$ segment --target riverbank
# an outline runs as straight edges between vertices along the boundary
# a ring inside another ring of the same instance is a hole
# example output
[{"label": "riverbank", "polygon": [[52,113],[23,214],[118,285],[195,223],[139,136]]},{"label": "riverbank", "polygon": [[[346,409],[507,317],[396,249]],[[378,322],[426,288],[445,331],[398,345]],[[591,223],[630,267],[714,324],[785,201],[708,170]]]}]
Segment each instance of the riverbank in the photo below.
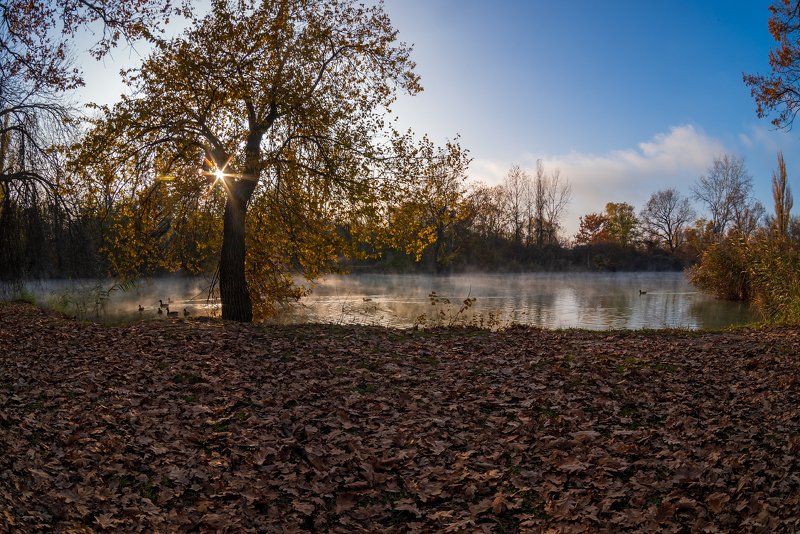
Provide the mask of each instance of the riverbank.
[{"label": "riverbank", "polygon": [[738,531],[791,531],[800,528],[800,357],[800,330],[789,328],[745,329],[713,333],[685,331],[589,332],[514,328],[499,332],[459,329],[424,331],[315,325],[258,327],[203,320],[146,321],[119,328],[67,320],[26,304],[0,304],[0,470],[0,528],[20,532],[61,529],[260,532],[283,531],[491,531],[671,529]]}]

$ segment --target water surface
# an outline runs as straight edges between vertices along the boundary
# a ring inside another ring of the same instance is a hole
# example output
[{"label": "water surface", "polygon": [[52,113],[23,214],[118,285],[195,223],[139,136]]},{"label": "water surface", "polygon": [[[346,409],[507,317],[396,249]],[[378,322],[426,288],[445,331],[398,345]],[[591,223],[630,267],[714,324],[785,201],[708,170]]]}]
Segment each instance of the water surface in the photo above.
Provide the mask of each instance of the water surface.
[{"label": "water surface", "polygon": [[[624,329],[659,328],[715,329],[754,321],[758,318],[745,304],[717,300],[694,289],[681,273],[527,273],[523,274],[469,274],[446,276],[422,275],[388,275],[372,274],[331,276],[311,286],[313,292],[296,304],[286,305],[272,322],[283,323],[315,322],[345,324],[371,324],[405,328],[416,325],[469,324],[495,328],[517,323],[548,328]],[[209,281],[200,279],[165,278],[140,281],[133,287],[108,292],[108,282],[60,280],[25,284],[24,290],[42,304],[87,318],[113,322],[167,317],[157,313],[160,299],[181,317],[219,316],[219,303],[209,292]],[[465,299],[474,299],[470,307],[461,309]]]},{"label": "water surface", "polygon": [[[328,322],[370,324],[405,327],[421,324],[477,324],[487,326],[505,326],[516,323],[548,328],[622,329],[663,328],[713,329],[752,322],[757,318],[747,305],[718,300],[699,292],[689,284],[683,273],[537,273],[513,274],[470,274],[447,276],[415,275],[366,275],[329,277],[315,287],[312,295],[303,299],[302,306],[290,308],[279,319],[288,322]],[[461,312],[462,302],[468,298],[476,299],[471,307]]]}]

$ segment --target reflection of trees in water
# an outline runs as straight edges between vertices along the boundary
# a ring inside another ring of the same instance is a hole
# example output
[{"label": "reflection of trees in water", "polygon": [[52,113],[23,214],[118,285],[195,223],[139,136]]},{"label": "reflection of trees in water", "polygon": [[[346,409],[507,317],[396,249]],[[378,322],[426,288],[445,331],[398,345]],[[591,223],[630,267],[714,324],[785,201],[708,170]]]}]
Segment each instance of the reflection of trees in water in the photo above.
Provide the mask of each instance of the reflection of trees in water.
[{"label": "reflection of trees in water", "polygon": [[[550,273],[435,276],[429,275],[355,275],[331,277],[315,286],[312,293],[298,304],[288,305],[271,323],[300,323],[309,322],[374,324],[397,327],[411,327],[423,313],[432,319],[441,309],[445,315],[444,324],[448,324],[468,296],[476,298],[474,305],[457,317],[456,323],[504,326],[513,322],[548,328],[575,327],[595,329],[612,328],[660,328],[666,326],[684,328],[717,328],[753,320],[753,314],[743,305],[715,300],[694,291],[679,273],[554,274]],[[214,302],[206,302],[206,280],[167,278],[140,282],[133,291],[114,291],[104,308],[108,319],[154,318],[159,299],[174,301],[173,309],[181,312],[185,306],[193,317],[214,314]],[[48,295],[66,294],[67,281],[49,281],[32,291],[37,301],[46,304]],[[450,300],[450,304],[430,305],[430,291]],[[145,311],[138,312],[137,305],[144,305]],[[639,295],[640,290],[648,291],[646,295]]]},{"label": "reflection of trees in water", "polygon": [[[622,328],[663,327],[714,328],[750,320],[747,310],[730,303],[714,301],[694,291],[680,273],[661,273],[565,274],[537,273],[513,275],[462,275],[443,277],[424,275],[368,275],[338,278],[316,294],[351,299],[354,310],[359,310],[361,298],[370,298],[381,316],[380,323],[395,326],[411,326],[420,315],[437,313],[440,308],[432,309],[427,295],[432,291],[451,300],[450,308],[443,311],[448,318],[457,311],[464,298],[471,296],[477,299],[473,307],[460,318],[464,322],[477,322],[490,316],[502,326],[513,322],[543,327]],[[361,319],[356,322],[376,322]],[[354,318],[365,314],[353,313]],[[324,312],[316,319],[322,320]]]},{"label": "reflection of trees in water", "polygon": [[751,322],[759,319],[758,314],[745,303],[714,300],[707,298],[693,299],[688,303],[688,314],[697,318],[699,328],[711,329],[722,328],[735,324],[741,324],[745,322]]}]

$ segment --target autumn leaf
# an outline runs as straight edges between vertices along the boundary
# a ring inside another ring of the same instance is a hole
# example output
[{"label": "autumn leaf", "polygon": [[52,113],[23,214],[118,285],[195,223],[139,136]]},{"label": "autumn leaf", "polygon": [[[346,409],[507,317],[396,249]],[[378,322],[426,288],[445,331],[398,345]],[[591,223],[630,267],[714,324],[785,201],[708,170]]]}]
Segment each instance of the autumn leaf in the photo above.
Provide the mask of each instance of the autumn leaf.
[{"label": "autumn leaf", "polygon": [[717,492],[709,495],[706,498],[706,502],[709,508],[712,512],[716,514],[720,513],[723,509],[725,504],[730,501],[730,496],[725,493],[721,493]]},{"label": "autumn leaf", "polygon": [[311,515],[316,508],[314,504],[307,502],[296,500],[292,503],[293,508],[298,511],[305,515]]},{"label": "autumn leaf", "polygon": [[[121,327],[66,320],[24,304],[0,304],[0,410],[7,416],[0,437],[0,525],[23,532],[68,530],[87,524],[98,530],[122,531],[133,525],[145,530],[388,531],[399,525],[423,532],[490,530],[502,523],[533,531],[678,530],[694,523],[723,533],[748,524],[766,531],[791,531],[799,504],[792,485],[800,429],[797,419],[798,382],[775,388],[783,376],[800,373],[800,336],[793,327],[752,328],[726,332],[551,332],[520,327],[494,333],[444,329],[420,333],[365,327],[332,328],[325,325],[255,327],[212,322],[144,322]],[[647,379],[618,372],[623,365],[650,370]],[[423,351],[438,357],[434,370],[418,356]],[[354,388],[367,382],[375,387],[371,394],[354,393]],[[767,355],[759,366],[749,364],[759,354]]]},{"label": "autumn leaf", "polygon": [[106,514],[102,514],[95,517],[95,523],[102,528],[107,529],[112,529],[123,522],[114,518],[113,514],[107,513]]},{"label": "autumn leaf", "polygon": [[491,506],[493,513],[497,514],[501,514],[509,508],[509,504],[502,492],[498,492],[493,499]]}]

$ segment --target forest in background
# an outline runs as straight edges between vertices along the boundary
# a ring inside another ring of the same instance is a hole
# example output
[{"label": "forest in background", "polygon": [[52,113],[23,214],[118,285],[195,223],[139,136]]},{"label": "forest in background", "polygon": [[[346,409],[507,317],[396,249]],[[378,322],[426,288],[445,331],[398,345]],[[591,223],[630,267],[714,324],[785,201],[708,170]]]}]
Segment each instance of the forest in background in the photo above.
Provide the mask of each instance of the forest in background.
[{"label": "forest in background", "polygon": [[[75,5],[61,0],[54,3],[13,1],[0,8],[0,279],[110,277],[121,281],[170,273],[217,274],[222,292],[223,317],[249,321],[255,314],[270,314],[274,302],[303,295],[292,275],[313,279],[330,272],[589,271],[688,270],[693,284],[720,297],[754,302],[776,319],[797,318],[800,224],[791,214],[792,198],[783,156],[779,154],[773,181],[774,208],[770,213],[752,197],[752,178],[740,157],[720,154],[689,191],[657,190],[641,208],[609,198],[603,212],[584,214],[577,235],[563,234],[564,213],[572,194],[569,179],[556,169],[512,167],[500,185],[467,182],[470,154],[456,139],[439,146],[424,135],[395,131],[385,120],[398,91],[414,94],[422,89],[407,47],[400,42],[381,5],[366,8],[353,2],[244,2],[214,0],[208,13],[194,13],[189,3],[150,0],[134,6],[124,3]],[[88,116],[69,103],[84,83],[68,52],[78,28],[100,24],[105,30],[90,53],[101,58],[119,41],[148,40],[154,49],[141,66],[124,74],[132,93],[110,107],[92,107]],[[786,104],[774,87],[791,66],[791,57],[771,56],[774,77],[745,76],[763,116]],[[775,8],[772,17],[789,23],[769,26],[782,47],[797,30],[796,12]],[[167,14],[187,20],[189,29],[169,40],[159,35]],[[225,51],[227,67],[220,68],[207,56]],[[793,113],[778,114],[776,126],[789,127]],[[228,27],[224,38],[207,28]]]}]

